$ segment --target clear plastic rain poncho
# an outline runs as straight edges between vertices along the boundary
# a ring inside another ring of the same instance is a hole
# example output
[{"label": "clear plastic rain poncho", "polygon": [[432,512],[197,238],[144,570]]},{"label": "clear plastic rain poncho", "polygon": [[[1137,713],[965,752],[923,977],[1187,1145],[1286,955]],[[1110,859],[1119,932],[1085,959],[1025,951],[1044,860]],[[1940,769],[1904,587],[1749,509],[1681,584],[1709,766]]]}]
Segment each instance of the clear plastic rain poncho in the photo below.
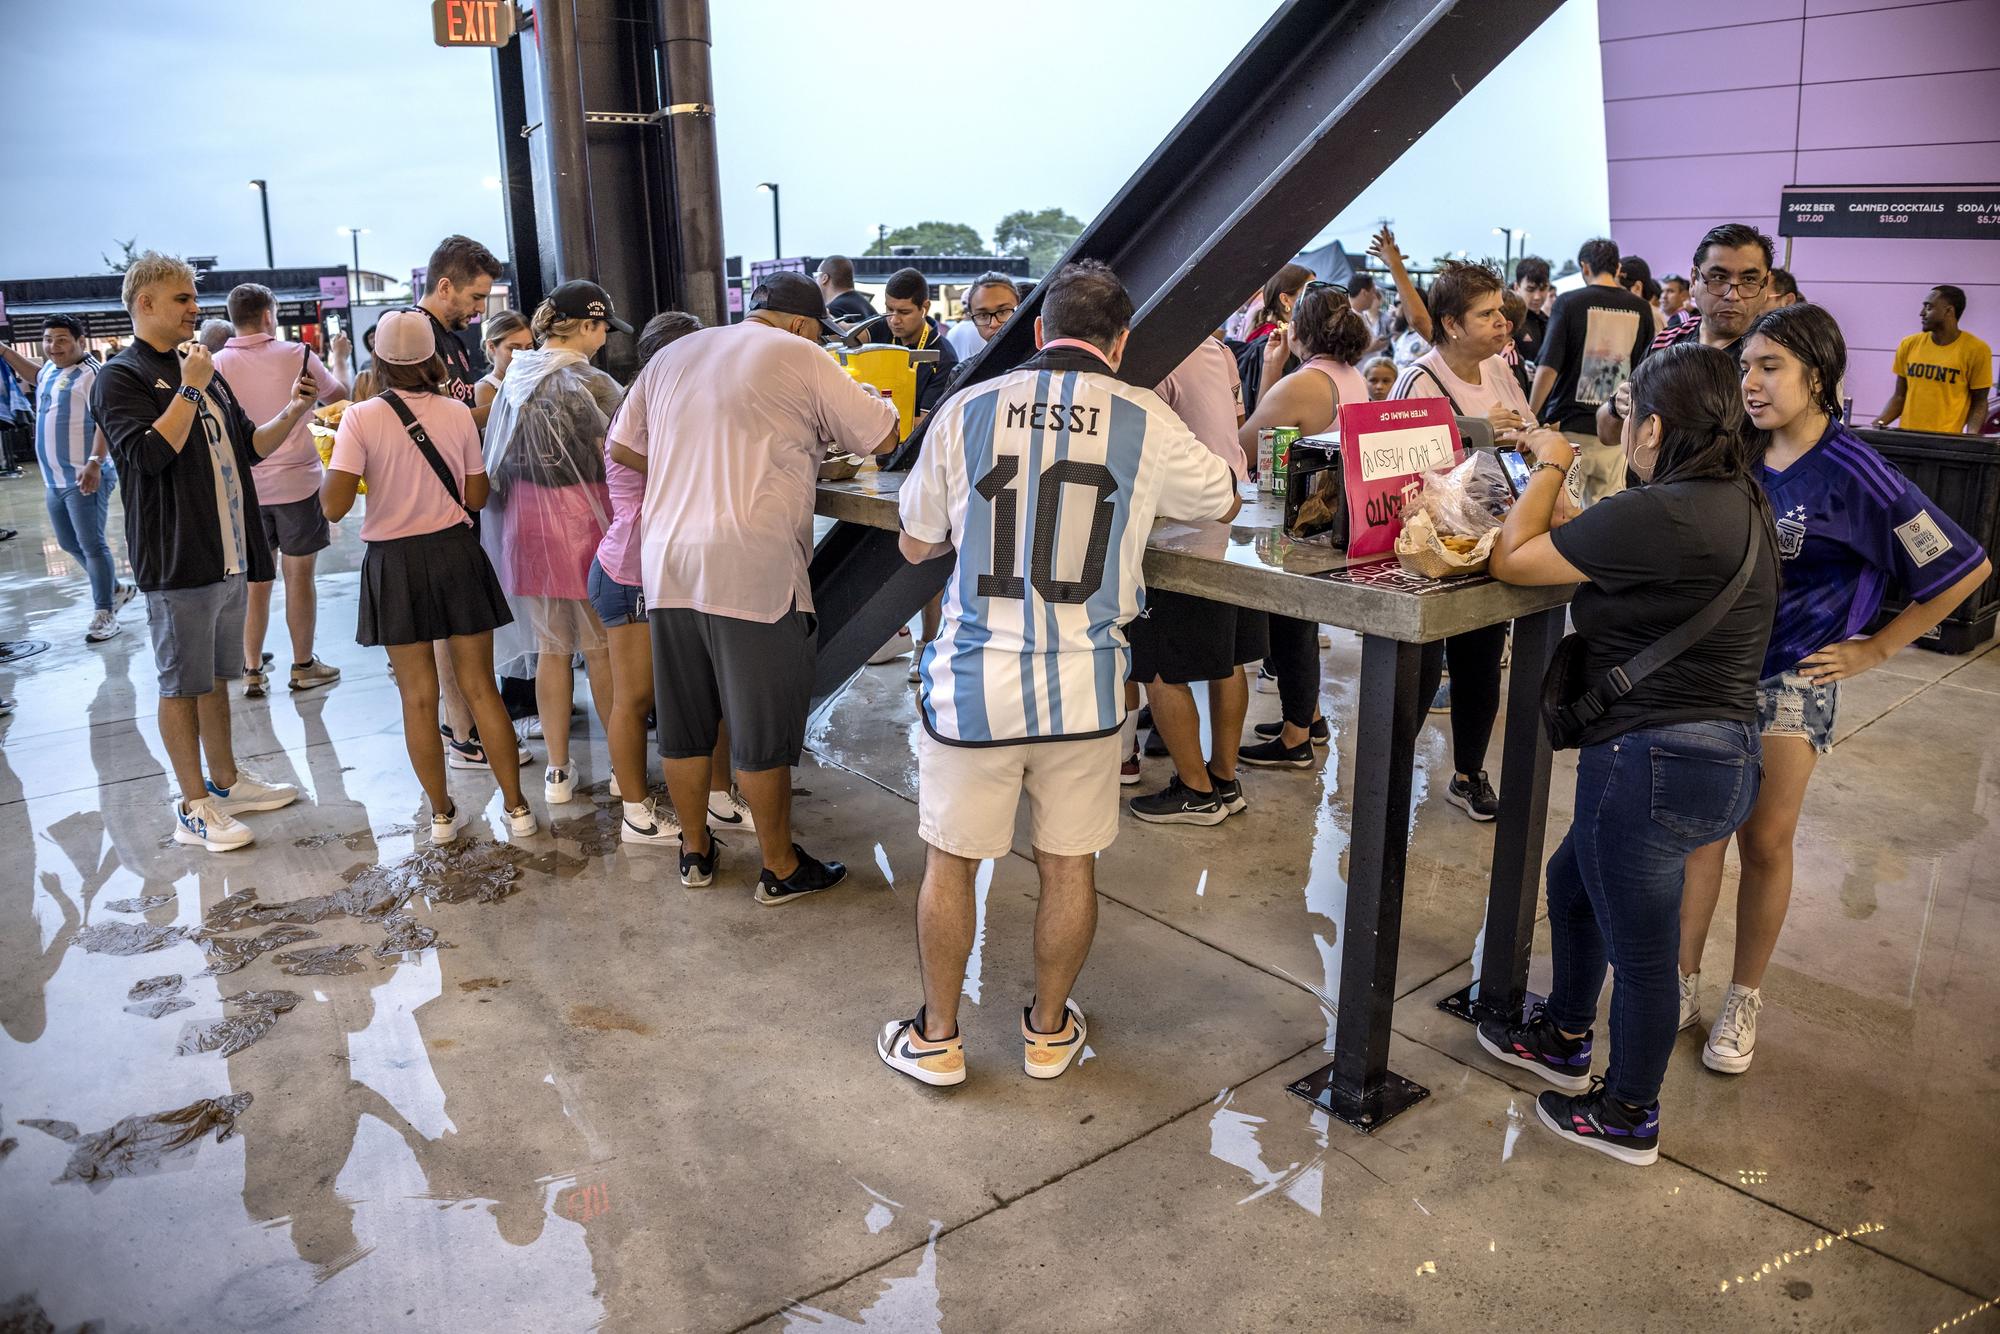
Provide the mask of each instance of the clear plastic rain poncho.
[{"label": "clear plastic rain poncho", "polygon": [[601,650],[609,641],[587,597],[588,571],[611,517],[604,458],[605,436],[620,393],[616,383],[577,352],[563,347],[517,351],[490,410],[482,449],[492,492],[481,518],[481,538],[516,619],[494,633],[494,660],[504,674],[533,676],[532,654]]}]

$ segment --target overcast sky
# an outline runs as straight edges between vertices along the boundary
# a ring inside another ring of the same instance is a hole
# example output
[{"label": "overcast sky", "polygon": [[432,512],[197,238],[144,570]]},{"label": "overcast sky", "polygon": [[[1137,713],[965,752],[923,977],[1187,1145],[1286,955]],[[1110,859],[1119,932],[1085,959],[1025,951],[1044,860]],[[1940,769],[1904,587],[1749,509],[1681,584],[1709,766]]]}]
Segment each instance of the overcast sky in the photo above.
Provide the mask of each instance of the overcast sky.
[{"label": "overcast sky", "polygon": [[[458,230],[506,247],[500,197],[490,55],[433,47],[427,0],[343,0],[336,5],[244,0],[95,0],[87,5],[1,0],[10,12],[1,57],[14,111],[0,154],[0,278],[99,272],[119,238],[186,254],[216,254],[221,267],[262,267],[262,231],[252,177],[268,178],[278,264],[344,266],[350,250],[338,227],[363,226],[362,266],[405,276],[441,235]],[[780,181],[789,254],[866,249],[876,229],[933,218],[970,224],[990,242],[993,225],[1011,209],[1059,206],[1087,221],[1131,174],[1270,12],[1259,0],[1021,0],[943,5],[915,0],[837,6],[798,0],[723,0],[714,4],[715,78],[727,250],[754,260],[772,254],[769,199],[755,184]],[[1393,216],[1406,254],[1426,259],[1445,250],[1498,254],[1495,224],[1530,230],[1530,248],[1559,259],[1608,225],[1602,109],[1594,0],[1571,0],[1322,234],[1360,245],[1378,216]],[[830,95],[827,111],[806,107],[813,88]]]}]

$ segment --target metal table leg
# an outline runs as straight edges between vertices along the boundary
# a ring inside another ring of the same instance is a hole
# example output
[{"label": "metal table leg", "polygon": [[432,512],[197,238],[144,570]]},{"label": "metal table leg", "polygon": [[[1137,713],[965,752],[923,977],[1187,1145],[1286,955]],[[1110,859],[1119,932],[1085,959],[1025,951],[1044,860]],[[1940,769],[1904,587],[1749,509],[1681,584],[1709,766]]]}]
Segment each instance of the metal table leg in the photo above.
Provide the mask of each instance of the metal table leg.
[{"label": "metal table leg", "polygon": [[1483,951],[1476,974],[1479,980],[1439,1001],[1439,1009],[1474,1024],[1488,1018],[1517,1022],[1540,997],[1527,992],[1526,985],[1544,856],[1552,752],[1541,720],[1541,684],[1564,627],[1564,608],[1555,608],[1516,620],[1502,762],[1503,787],[1496,827]]},{"label": "metal table leg", "polygon": [[1415,744],[1424,706],[1418,697],[1421,645],[1366,635],[1363,648],[1346,919],[1342,926],[1342,955],[1333,1063],[1293,1083],[1289,1090],[1359,1130],[1369,1133],[1429,1094],[1427,1089],[1387,1070],[1399,948]]}]

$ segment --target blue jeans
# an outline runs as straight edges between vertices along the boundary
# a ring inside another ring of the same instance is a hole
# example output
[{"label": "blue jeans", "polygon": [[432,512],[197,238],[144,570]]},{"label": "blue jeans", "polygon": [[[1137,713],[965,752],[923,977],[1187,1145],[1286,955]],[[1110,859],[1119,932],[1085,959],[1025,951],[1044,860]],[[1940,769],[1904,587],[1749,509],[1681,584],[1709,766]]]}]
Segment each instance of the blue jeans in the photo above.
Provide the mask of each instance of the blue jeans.
[{"label": "blue jeans", "polygon": [[1574,821],[1546,870],[1554,974],[1547,1015],[1566,1032],[1591,1028],[1608,963],[1616,975],[1610,1006],[1610,1061],[1606,1077],[1607,1091],[1626,1103],[1643,1106],[1656,1102],[1677,1031],[1679,919],[1685,858],[1693,849],[1724,839],[1745,821],[1754,803],[1761,780],[1761,740],[1753,725],[1730,722],[1691,722],[1635,731],[1580,750]]},{"label": "blue jeans", "polygon": [[46,505],[57,542],[64,551],[84,564],[88,574],[93,601],[98,610],[111,610],[116,583],[114,562],[106,538],[110,501],[117,481],[115,470],[107,464],[102,467],[100,484],[95,494],[85,495],[79,487],[45,488]]}]

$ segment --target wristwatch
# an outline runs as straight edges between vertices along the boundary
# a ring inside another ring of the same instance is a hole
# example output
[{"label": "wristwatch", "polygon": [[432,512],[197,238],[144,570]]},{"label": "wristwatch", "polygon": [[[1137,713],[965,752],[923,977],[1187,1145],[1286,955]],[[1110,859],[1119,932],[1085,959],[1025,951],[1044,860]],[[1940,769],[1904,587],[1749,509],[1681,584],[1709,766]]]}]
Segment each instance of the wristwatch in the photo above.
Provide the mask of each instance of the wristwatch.
[{"label": "wristwatch", "polygon": [[176,393],[196,408],[200,408],[202,404],[202,394],[200,390],[184,384],[176,388]]}]

